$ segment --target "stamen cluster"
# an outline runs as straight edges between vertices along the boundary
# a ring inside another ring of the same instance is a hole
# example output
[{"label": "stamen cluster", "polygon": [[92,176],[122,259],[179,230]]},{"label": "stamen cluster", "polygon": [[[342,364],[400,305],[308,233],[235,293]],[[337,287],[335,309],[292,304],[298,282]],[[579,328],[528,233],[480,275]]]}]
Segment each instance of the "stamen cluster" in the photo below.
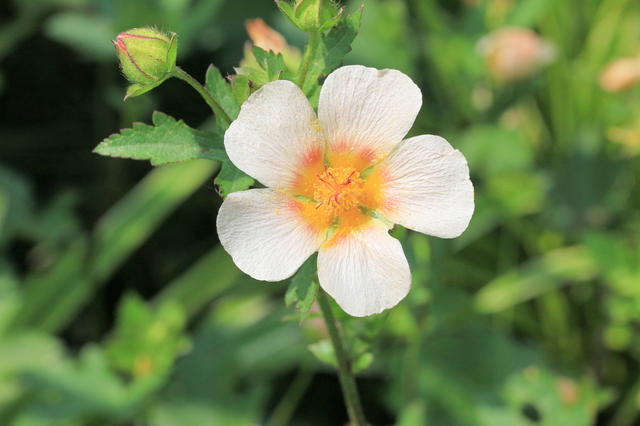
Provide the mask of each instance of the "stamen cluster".
[{"label": "stamen cluster", "polygon": [[336,215],[340,215],[359,206],[364,197],[365,193],[364,189],[365,183],[358,172],[352,169],[343,167],[339,168],[326,167],[325,171],[322,175],[316,174],[318,182],[314,184],[314,199],[320,202],[315,209],[323,209],[329,214]]}]

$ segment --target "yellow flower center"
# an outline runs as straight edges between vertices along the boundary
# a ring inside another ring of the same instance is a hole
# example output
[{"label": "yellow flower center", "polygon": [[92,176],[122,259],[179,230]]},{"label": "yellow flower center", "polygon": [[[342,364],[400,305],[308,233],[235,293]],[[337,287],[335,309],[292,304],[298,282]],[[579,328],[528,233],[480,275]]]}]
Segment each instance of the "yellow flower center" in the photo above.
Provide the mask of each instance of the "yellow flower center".
[{"label": "yellow flower center", "polygon": [[334,152],[329,155],[331,167],[324,163],[322,152],[314,152],[301,167],[291,194],[297,196],[296,207],[307,225],[320,232],[328,231],[330,236],[325,244],[334,244],[343,237],[357,230],[374,218],[366,211],[376,211],[384,200],[384,184],[386,177],[384,169],[375,168],[365,179],[360,175],[368,166],[369,162],[351,153],[343,154]]},{"label": "yellow flower center", "polygon": [[347,212],[358,208],[364,198],[365,194],[364,188],[365,182],[355,170],[348,168],[327,167],[324,173],[316,175],[318,181],[313,185],[314,193],[314,199],[320,202],[315,209],[322,209],[326,214],[334,216],[340,216]]}]

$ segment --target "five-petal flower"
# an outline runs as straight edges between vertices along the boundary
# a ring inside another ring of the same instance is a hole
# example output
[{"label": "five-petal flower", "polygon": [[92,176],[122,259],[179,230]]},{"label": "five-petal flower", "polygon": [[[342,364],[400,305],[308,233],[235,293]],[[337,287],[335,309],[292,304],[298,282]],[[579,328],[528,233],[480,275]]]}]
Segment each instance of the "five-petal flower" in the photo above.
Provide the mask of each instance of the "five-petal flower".
[{"label": "five-petal flower", "polygon": [[256,92],[242,105],[240,115],[225,133],[225,147],[232,163],[267,187],[232,193],[223,202],[217,220],[218,233],[222,244],[242,271],[259,280],[276,281],[290,277],[312,253],[318,251],[318,276],[320,284],[347,313],[356,316],[370,315],[394,306],[408,293],[411,281],[409,266],[400,243],[388,233],[393,223],[427,234],[445,238],[457,237],[466,229],[474,209],[473,189],[465,157],[440,136],[424,135],[403,140],[418,114],[422,101],[420,89],[407,76],[396,70],[378,70],[361,66],[345,66],[328,75],[321,90],[317,115],[300,89],[292,82],[281,80],[269,83]]}]

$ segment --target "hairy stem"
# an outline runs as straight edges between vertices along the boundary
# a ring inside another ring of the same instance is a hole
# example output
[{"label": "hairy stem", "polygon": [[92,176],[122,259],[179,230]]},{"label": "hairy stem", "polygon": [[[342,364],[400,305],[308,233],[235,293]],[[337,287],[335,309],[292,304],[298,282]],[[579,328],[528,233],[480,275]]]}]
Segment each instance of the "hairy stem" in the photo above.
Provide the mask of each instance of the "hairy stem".
[{"label": "hairy stem", "polygon": [[303,88],[312,59],[314,56],[320,36],[320,34],[316,32],[310,32],[309,35],[309,41],[305,49],[303,59],[299,71],[299,76],[298,85],[301,89]]},{"label": "hairy stem", "polygon": [[338,365],[339,378],[351,424],[354,426],[366,426],[366,421],[358,392],[354,375],[351,368],[351,361],[344,348],[343,342],[325,292],[321,289],[318,294],[317,299],[323,314],[324,318],[333,346]]},{"label": "hairy stem", "polygon": [[214,113],[222,118],[229,124],[233,121],[226,113],[209,92],[195,79],[186,72],[179,67],[175,66],[171,72],[171,75],[184,81],[191,85],[204,99],[211,108]]}]

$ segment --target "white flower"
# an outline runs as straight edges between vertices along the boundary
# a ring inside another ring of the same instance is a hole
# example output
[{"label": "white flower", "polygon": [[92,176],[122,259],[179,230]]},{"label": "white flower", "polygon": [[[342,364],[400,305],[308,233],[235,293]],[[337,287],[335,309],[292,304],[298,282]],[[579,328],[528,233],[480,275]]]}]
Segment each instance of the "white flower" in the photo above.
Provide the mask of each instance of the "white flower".
[{"label": "white flower", "polygon": [[474,209],[473,190],[465,157],[440,136],[424,135],[402,140],[413,124],[422,103],[420,90],[407,76],[396,70],[378,70],[361,66],[346,66],[329,75],[321,90],[317,115],[299,88],[289,81],[273,81],[257,91],[242,105],[240,114],[225,134],[225,146],[232,163],[265,185],[266,189],[254,189],[230,194],[220,208],[217,225],[220,241],[240,269],[255,279],[277,281],[290,277],[312,253],[318,251],[318,276],[320,284],[346,312],[354,316],[366,316],[393,307],[409,292],[411,273],[400,243],[388,234],[393,222],[426,234],[447,238],[457,237],[466,229]]}]

